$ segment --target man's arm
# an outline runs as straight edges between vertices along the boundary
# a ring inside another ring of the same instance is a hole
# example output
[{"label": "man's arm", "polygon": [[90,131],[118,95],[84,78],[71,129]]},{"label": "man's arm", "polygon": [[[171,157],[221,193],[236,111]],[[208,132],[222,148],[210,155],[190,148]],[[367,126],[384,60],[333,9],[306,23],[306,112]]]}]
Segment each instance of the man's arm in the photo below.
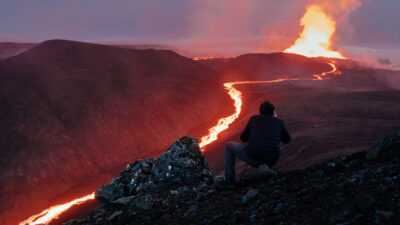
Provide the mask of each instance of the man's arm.
[{"label": "man's arm", "polygon": [[282,122],[281,137],[281,141],[286,144],[290,142],[291,141],[291,137],[288,132],[285,126],[283,120]]},{"label": "man's arm", "polygon": [[240,137],[240,138],[242,142],[247,142],[249,139],[251,127],[250,124],[252,120],[253,117],[251,117],[246,126]]}]

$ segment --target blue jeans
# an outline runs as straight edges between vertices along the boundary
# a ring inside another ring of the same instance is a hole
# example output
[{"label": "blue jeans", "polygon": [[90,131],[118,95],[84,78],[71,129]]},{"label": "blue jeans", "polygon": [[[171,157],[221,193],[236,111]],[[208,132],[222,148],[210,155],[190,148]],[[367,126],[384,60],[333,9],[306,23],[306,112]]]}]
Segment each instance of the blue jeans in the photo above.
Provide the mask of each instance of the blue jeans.
[{"label": "blue jeans", "polygon": [[235,142],[228,142],[225,147],[225,178],[228,179],[234,179],[235,177],[235,157],[236,157],[250,165],[250,166],[257,167],[263,163],[254,160],[248,157],[247,154],[245,147],[248,145]]}]

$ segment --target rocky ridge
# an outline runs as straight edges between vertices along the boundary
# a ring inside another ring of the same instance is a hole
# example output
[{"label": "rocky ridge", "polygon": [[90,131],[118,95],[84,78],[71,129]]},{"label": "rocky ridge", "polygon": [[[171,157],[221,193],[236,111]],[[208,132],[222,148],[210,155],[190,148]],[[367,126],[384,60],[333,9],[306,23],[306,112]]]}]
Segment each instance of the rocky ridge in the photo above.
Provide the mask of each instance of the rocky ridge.
[{"label": "rocky ridge", "polygon": [[102,205],[109,205],[127,198],[131,199],[135,195],[152,191],[170,185],[192,185],[196,183],[210,183],[212,180],[211,172],[207,161],[201,152],[197,140],[189,136],[184,136],[177,141],[155,160],[152,158],[138,160],[131,164],[129,164],[121,172],[119,177],[112,179],[111,184],[106,184],[96,191],[96,197]]},{"label": "rocky ridge", "polygon": [[331,159],[303,170],[298,170],[274,175],[268,179],[248,174],[241,177],[237,188],[232,190],[220,189],[213,182],[208,165],[197,144],[197,140],[188,136],[179,139],[164,153],[155,160],[151,159],[139,160],[129,165],[108,185],[104,185],[95,193],[102,206],[94,211],[85,219],[72,221],[67,224],[235,224],[400,224],[400,131],[394,135],[386,138],[366,151]]}]

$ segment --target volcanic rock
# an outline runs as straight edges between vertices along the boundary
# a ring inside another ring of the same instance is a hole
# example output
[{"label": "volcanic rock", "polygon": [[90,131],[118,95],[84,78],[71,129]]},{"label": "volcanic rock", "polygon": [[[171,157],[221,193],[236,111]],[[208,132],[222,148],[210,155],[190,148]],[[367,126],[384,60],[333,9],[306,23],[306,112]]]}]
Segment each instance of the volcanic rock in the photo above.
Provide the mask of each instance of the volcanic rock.
[{"label": "volcanic rock", "polygon": [[189,136],[185,136],[178,140],[164,153],[158,157],[152,169],[152,174],[154,174],[154,183],[173,184],[189,183],[197,181],[204,181],[208,182],[212,177],[207,161],[201,152],[196,139]]},{"label": "volcanic rock", "polygon": [[264,164],[263,164],[259,166],[258,169],[258,174],[259,174],[261,178],[267,178],[269,177],[274,173],[273,170],[268,167],[268,165]]},{"label": "volcanic rock", "polygon": [[110,221],[114,220],[114,219],[119,216],[124,212],[120,211],[116,211],[106,220]]},{"label": "volcanic rock", "polygon": [[[186,174],[178,170],[174,174],[174,179],[155,182],[151,185],[152,190],[135,192],[132,196],[133,201],[129,202],[125,197],[121,199],[120,192],[110,193],[120,197],[111,204],[103,205],[103,210],[96,210],[85,219],[76,223],[83,225],[92,224],[247,224],[356,224],[398,224],[400,209],[400,182],[398,178],[400,167],[395,161],[400,155],[400,139],[394,139],[390,143],[381,148],[375,160],[366,160],[367,151],[328,160],[320,164],[312,166],[304,170],[299,170],[282,173],[267,180],[252,177],[240,179],[235,189],[217,189],[214,182],[205,183],[212,177],[191,174],[197,178],[189,182]],[[192,171],[198,171],[207,170],[207,165],[198,149],[196,140],[190,137],[185,137],[175,142],[165,154],[175,154],[178,162],[187,157],[195,161],[195,167],[185,167]],[[156,180],[153,172],[154,164],[159,163],[158,160],[141,160],[134,163],[122,172],[120,177],[113,179],[111,191],[120,186],[128,191],[130,183],[123,183],[119,186],[120,181],[132,179],[132,175],[139,171],[143,172],[143,163],[152,165],[147,182]],[[159,174],[167,175],[164,170],[173,171],[168,169],[168,165],[163,165]],[[327,167],[331,169],[328,176],[324,171]],[[173,158],[164,156],[169,164]],[[114,204],[120,202],[128,204]]]},{"label": "volcanic rock", "polygon": [[130,203],[134,198],[134,196],[130,196],[128,197],[120,198],[113,202],[113,203],[117,204],[126,205]]},{"label": "volcanic rock", "polygon": [[248,191],[242,198],[242,204],[244,204],[255,199],[258,196],[259,192],[257,189],[252,189]]},{"label": "volcanic rock", "polygon": [[[178,140],[172,145],[162,154],[155,160],[152,158],[138,160],[133,163],[128,165],[121,172],[119,177],[113,179],[110,184],[105,184],[95,192],[97,198],[102,204],[126,202],[130,199],[132,195],[153,190],[161,186],[176,184],[181,185],[212,181],[212,175],[207,161],[201,152],[196,139],[189,136],[184,136]],[[182,195],[189,191],[187,187],[179,187],[176,191],[172,190],[169,192]],[[148,205],[142,207],[143,203],[139,203],[140,208],[148,208]]]}]

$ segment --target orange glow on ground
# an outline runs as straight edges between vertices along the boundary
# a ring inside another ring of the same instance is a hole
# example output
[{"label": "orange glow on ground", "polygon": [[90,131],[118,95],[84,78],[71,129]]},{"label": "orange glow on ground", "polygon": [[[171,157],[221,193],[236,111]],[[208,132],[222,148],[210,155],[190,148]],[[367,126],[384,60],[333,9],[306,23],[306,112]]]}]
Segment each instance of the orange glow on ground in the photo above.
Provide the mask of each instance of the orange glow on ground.
[{"label": "orange glow on ground", "polygon": [[61,214],[67,210],[72,206],[81,204],[87,201],[95,198],[94,192],[90,194],[67,203],[54,206],[51,207],[45,210],[38,214],[32,216],[26,220],[23,221],[19,223],[19,225],[23,225],[27,224],[32,225],[47,224],[58,217]]},{"label": "orange glow on ground", "polygon": [[302,33],[300,33],[299,37],[291,47],[287,48],[284,52],[289,53],[294,53],[310,57],[342,58],[342,59],[346,58],[338,51],[333,51],[331,48],[331,38],[334,33],[336,29],[336,22],[330,17],[326,14],[320,6],[316,5],[310,5],[301,20],[300,24],[304,27]]},{"label": "orange glow on ground", "polygon": [[[230,96],[234,101],[235,113],[229,116],[220,119],[216,125],[209,129],[209,133],[201,138],[199,145],[202,151],[205,151],[204,147],[218,139],[218,135],[223,131],[228,129],[230,124],[232,124],[239,116],[241,112],[242,102],[242,93],[234,87],[235,85],[246,84],[278,83],[279,82],[301,80],[297,78],[281,78],[281,79],[262,81],[242,81],[230,82],[224,83],[224,86]],[[83,197],[79,198],[67,203],[54,206],[44,210],[40,213],[32,216],[29,218],[19,223],[19,225],[25,225],[27,224],[32,225],[47,224],[58,217],[72,206],[81,204],[87,201],[95,198],[94,192]],[[330,61],[330,65],[332,66],[332,70],[320,74],[314,75],[313,74],[314,78],[310,80],[324,80],[323,77],[329,74],[339,74],[341,73],[337,68],[334,63],[334,61]],[[308,80],[310,79],[300,79],[303,80]]]},{"label": "orange glow on ground", "polygon": [[233,57],[217,57],[209,56],[207,57],[193,57],[192,59],[196,61],[199,60],[203,60],[218,59],[226,59],[235,58]]}]

